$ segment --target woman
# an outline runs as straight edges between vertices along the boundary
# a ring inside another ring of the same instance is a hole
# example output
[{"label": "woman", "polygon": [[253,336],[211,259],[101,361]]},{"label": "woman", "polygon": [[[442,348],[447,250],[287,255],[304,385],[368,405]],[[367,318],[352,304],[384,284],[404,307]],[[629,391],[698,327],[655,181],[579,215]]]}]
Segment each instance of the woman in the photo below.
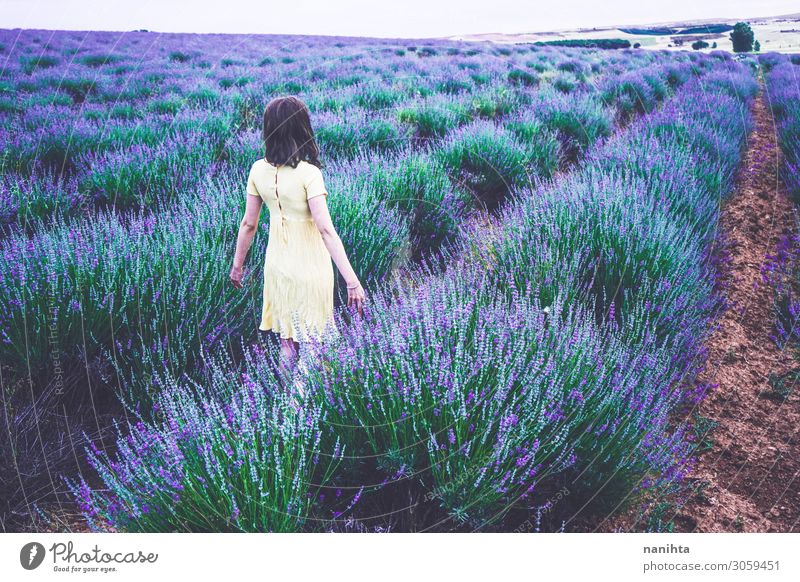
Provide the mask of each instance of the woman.
[{"label": "woman", "polygon": [[361,314],[365,298],[364,290],[349,261],[342,243],[332,223],[326,202],[327,194],[320,169],[319,150],[311,127],[309,111],[304,103],[294,96],[272,99],[265,108],[263,122],[264,157],[253,164],[248,177],[245,215],[240,225],[230,280],[237,289],[242,287],[243,265],[257,228],[262,202],[266,202],[270,217],[269,235],[264,267],[263,310],[259,330],[271,330],[279,335],[285,368],[291,368],[298,357],[299,341],[320,340],[326,331],[335,330],[333,315],[334,279],[331,258],[347,283],[348,307],[355,307]]}]

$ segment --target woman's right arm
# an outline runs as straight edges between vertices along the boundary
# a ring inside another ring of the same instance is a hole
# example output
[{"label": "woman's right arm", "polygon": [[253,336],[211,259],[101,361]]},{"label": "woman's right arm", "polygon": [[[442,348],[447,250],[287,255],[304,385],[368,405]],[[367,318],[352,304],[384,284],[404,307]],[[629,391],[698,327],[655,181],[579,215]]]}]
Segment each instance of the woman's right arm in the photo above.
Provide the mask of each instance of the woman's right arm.
[{"label": "woman's right arm", "polygon": [[319,195],[308,199],[308,205],[314,222],[322,237],[324,243],[335,264],[345,280],[348,291],[348,306],[355,306],[360,313],[362,313],[365,296],[364,290],[348,258],[342,242],[332,222],[328,209],[325,195]]},{"label": "woman's right arm", "polygon": [[230,273],[230,279],[235,288],[242,288],[241,282],[243,275],[243,268],[244,262],[255,235],[259,220],[262,204],[262,200],[259,196],[247,195],[246,209],[245,214],[240,224],[232,269]]}]

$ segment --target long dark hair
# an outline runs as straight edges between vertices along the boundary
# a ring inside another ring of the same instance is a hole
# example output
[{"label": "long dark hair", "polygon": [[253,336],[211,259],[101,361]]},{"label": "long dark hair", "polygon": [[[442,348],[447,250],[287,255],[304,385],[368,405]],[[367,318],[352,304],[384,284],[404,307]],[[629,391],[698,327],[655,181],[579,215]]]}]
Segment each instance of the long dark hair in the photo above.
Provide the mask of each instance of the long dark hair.
[{"label": "long dark hair", "polygon": [[269,101],[264,110],[263,123],[263,139],[265,147],[265,159],[273,165],[288,165],[294,168],[303,160],[320,168],[319,149],[311,126],[309,110],[303,101],[294,96],[276,97]]}]

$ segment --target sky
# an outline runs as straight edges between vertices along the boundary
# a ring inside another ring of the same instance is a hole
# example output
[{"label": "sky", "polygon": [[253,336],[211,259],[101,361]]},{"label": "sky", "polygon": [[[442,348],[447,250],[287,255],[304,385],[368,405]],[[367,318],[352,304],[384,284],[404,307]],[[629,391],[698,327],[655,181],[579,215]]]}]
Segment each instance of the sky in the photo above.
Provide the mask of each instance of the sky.
[{"label": "sky", "polygon": [[418,38],[484,33],[516,33],[628,24],[642,24],[714,18],[743,18],[786,14],[800,11],[800,3],[796,0],[611,0],[410,0],[392,1],[370,0],[227,0],[220,2],[205,0],[0,0],[0,28],[20,28],[127,31],[141,28],[161,32],[191,32],[293,34]]}]

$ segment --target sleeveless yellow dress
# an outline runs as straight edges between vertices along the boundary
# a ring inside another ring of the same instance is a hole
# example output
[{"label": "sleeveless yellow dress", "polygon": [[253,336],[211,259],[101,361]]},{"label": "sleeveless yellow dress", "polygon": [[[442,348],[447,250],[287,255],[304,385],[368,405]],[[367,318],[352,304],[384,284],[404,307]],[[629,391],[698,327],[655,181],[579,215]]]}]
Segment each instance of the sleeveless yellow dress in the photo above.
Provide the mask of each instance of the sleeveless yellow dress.
[{"label": "sleeveless yellow dress", "polygon": [[264,266],[263,310],[259,330],[271,330],[279,334],[281,338],[299,341],[320,340],[329,332],[336,332],[333,314],[334,275],[331,257],[311,216],[307,201],[313,197],[327,194],[320,168],[302,160],[295,169],[290,166],[274,166],[262,158],[252,165],[247,184],[247,194],[261,197],[269,209],[269,233]]}]

